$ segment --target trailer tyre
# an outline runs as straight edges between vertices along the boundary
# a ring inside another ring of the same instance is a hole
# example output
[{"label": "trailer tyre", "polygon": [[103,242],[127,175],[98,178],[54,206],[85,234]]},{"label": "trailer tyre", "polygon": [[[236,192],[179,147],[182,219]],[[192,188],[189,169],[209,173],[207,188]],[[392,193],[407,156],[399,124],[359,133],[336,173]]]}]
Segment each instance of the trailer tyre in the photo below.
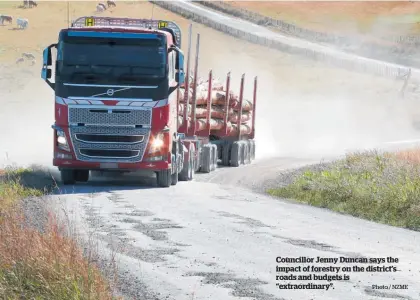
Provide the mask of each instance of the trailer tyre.
[{"label": "trailer tyre", "polygon": [[193,179],[195,170],[194,169],[194,159],[195,153],[194,146],[192,145],[190,145],[188,160],[189,161],[184,161],[183,168],[179,174],[178,177],[180,181],[190,181]]},{"label": "trailer tyre", "polygon": [[175,174],[174,172],[171,176],[171,185],[176,185],[178,182],[179,177],[178,179],[178,174],[175,170]]},{"label": "trailer tyre", "polygon": [[230,165],[234,167],[238,167],[240,164],[242,160],[241,155],[242,157],[242,144],[236,141],[232,144],[231,153]]},{"label": "trailer tyre", "polygon": [[75,179],[75,170],[69,169],[63,169],[59,171],[61,172],[60,173],[62,182],[64,185],[68,185],[75,184],[76,180]]},{"label": "trailer tyre", "polygon": [[251,160],[255,160],[255,141],[253,140],[249,140],[250,146],[250,154],[251,154],[250,156]]},{"label": "trailer tyre", "polygon": [[207,144],[203,146],[202,159],[202,164],[200,170],[203,173],[210,173],[212,168],[212,163],[213,157],[212,153],[213,153],[211,145]]},{"label": "trailer tyre", "polygon": [[217,146],[213,145],[211,145],[211,164],[210,171],[214,171],[216,169],[217,165]]},{"label": "trailer tyre", "polygon": [[214,149],[214,171],[217,168],[218,164],[219,154],[219,150],[217,146],[215,145],[213,145]]},{"label": "trailer tyre", "polygon": [[89,178],[90,172],[89,170],[75,170],[75,181],[80,182],[88,182]]},{"label": "trailer tyre", "polygon": [[240,142],[241,146],[241,161],[240,159],[241,164],[245,165],[248,164],[248,160],[249,150],[248,143],[246,142]]},{"label": "trailer tyre", "polygon": [[222,165],[225,166],[229,166],[230,160],[230,152],[231,144],[226,143],[226,144],[222,146]]},{"label": "trailer tyre", "polygon": [[157,185],[160,187],[170,187],[172,182],[171,169],[167,169],[169,170],[164,170],[157,172]]}]

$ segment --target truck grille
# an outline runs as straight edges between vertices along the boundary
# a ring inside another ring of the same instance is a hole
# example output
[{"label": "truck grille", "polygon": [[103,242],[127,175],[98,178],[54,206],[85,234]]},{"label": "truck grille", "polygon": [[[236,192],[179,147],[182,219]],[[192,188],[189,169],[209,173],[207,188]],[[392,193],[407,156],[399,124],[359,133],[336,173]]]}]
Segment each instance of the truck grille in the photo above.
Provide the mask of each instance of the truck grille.
[{"label": "truck grille", "polygon": [[69,124],[103,125],[108,126],[135,125],[150,125],[151,123],[152,113],[151,109],[137,110],[117,108],[87,108],[69,107]]},{"label": "truck grille", "polygon": [[138,162],[142,160],[149,140],[150,133],[150,129],[146,128],[128,128],[114,127],[92,126],[76,126],[70,128],[70,133],[75,153],[77,159],[83,161],[108,162]]}]

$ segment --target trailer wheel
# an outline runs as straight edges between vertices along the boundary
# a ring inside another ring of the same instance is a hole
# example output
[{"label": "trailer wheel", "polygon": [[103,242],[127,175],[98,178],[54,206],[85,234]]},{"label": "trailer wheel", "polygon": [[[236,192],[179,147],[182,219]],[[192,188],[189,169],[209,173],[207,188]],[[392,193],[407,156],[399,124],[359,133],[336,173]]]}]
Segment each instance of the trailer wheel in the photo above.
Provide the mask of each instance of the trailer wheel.
[{"label": "trailer wheel", "polygon": [[216,169],[217,165],[217,146],[213,145],[211,145],[211,160],[210,171],[214,171]]},{"label": "trailer wheel", "polygon": [[71,169],[64,169],[60,170],[61,179],[63,184],[66,185],[75,184],[76,180],[75,179],[75,170]]},{"label": "trailer wheel", "polygon": [[175,169],[174,173],[171,174],[171,185],[176,185],[178,182],[178,173],[181,157],[181,156],[179,152],[180,150],[179,143],[174,141],[172,150],[173,152],[173,158],[172,163],[175,163]]},{"label": "trailer wheel", "polygon": [[240,142],[241,146],[241,158],[240,163],[244,165],[248,164],[248,158],[249,150],[248,143],[246,142]]},{"label": "trailer wheel", "polygon": [[249,140],[250,144],[250,148],[251,160],[255,160],[255,140]]},{"label": "trailer wheel", "polygon": [[214,169],[216,169],[218,165],[219,155],[219,150],[217,146],[218,145],[213,145],[214,149]]},{"label": "trailer wheel", "polygon": [[90,173],[89,170],[75,170],[75,181],[80,182],[88,182]]},{"label": "trailer wheel", "polygon": [[230,144],[227,143],[222,146],[222,165],[225,166],[229,166],[230,160],[230,154],[231,144]]},{"label": "trailer wheel", "polygon": [[192,144],[190,145],[188,161],[184,161],[183,168],[179,174],[178,177],[180,181],[190,181],[193,179],[195,170],[194,169],[194,160],[195,152],[194,147]]},{"label": "trailer wheel", "polygon": [[163,170],[156,173],[157,177],[157,185],[160,187],[170,187],[172,182],[171,169],[166,169],[168,170]]},{"label": "trailer wheel", "polygon": [[172,174],[171,175],[171,185],[176,185],[178,182],[178,178],[179,180],[178,175],[178,173],[176,172]]},{"label": "trailer wheel", "polygon": [[242,160],[241,155],[242,157],[242,144],[236,141],[232,144],[231,153],[230,165],[234,167],[238,167],[240,164]]},{"label": "trailer wheel", "polygon": [[211,145],[207,144],[203,146],[202,151],[203,149],[202,156],[202,164],[200,170],[200,172],[205,173],[210,173],[212,168],[212,161],[213,157],[212,153],[213,153]]}]

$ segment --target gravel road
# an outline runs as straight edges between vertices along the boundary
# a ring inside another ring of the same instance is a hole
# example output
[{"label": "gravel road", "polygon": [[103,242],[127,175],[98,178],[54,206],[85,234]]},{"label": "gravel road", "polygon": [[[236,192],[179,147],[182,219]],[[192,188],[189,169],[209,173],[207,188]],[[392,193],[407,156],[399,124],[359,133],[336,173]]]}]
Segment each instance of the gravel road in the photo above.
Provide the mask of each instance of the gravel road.
[{"label": "gravel road", "polygon": [[[324,67],[318,64],[234,39],[195,24],[202,35],[202,75],[211,67],[217,69],[219,75],[231,69],[237,75],[245,71],[259,76],[260,86],[257,125],[257,162],[252,165],[235,169],[221,169],[211,174],[197,176],[193,183],[181,183],[169,189],[155,189],[153,178],[133,175],[116,178],[96,178],[87,185],[61,187],[61,193],[50,198],[57,208],[64,208],[69,218],[81,234],[93,234],[102,258],[115,254],[118,262],[123,294],[132,299],[263,299],[420,299],[420,280],[419,233],[376,224],[331,212],[269,197],[261,193],[269,185],[287,182],[288,175],[278,176],[282,171],[336,157],[347,149],[373,147],[391,141],[417,138],[408,125],[400,104],[396,99],[400,84],[388,80]],[[2,109],[0,113],[0,165],[17,162],[21,165],[36,163],[50,167],[52,154],[53,92],[37,78],[26,82],[25,88],[13,93],[2,92]],[[334,282],[334,288],[327,292],[317,290],[279,291],[276,286],[276,256],[289,257],[305,256],[312,257],[381,257],[394,256],[400,259],[397,273],[350,273],[350,282]],[[371,284],[408,284],[409,290],[372,290]]]}]

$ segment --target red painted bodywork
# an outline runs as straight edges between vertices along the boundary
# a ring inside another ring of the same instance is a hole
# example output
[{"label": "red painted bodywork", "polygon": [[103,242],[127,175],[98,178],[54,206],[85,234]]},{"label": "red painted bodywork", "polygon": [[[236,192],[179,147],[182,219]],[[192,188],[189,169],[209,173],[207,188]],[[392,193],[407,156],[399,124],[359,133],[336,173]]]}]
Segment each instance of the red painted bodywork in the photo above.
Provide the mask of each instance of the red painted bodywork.
[{"label": "red painted bodywork", "polygon": [[[171,108],[177,107],[177,93],[173,92],[170,96],[166,105],[152,108],[152,113],[151,132],[148,145],[145,151],[142,162],[134,163],[117,163],[118,167],[117,170],[129,170],[133,171],[143,169],[154,171],[169,169],[171,168],[172,137],[175,131],[177,116],[171,114]],[[70,136],[68,125],[68,106],[65,104],[60,104],[56,99],[55,104],[55,125],[60,128],[65,132],[70,149],[70,152],[58,148],[56,140],[56,130],[53,131],[54,151],[53,165],[59,168],[67,168],[88,169],[92,170],[101,169],[101,163],[97,162],[88,162],[76,160],[74,150]],[[153,33],[166,35],[167,41],[168,50],[174,43],[172,35],[168,32],[164,31],[144,29],[122,28],[71,28],[72,31],[85,31],[122,32],[145,33]],[[160,152],[156,152],[152,154],[148,154],[154,136],[158,135],[167,126],[171,129],[167,132],[163,133],[165,142]],[[103,100],[104,106],[115,106],[120,101],[112,100]],[[74,159],[63,159],[55,157],[57,153],[70,154]],[[164,156],[166,160],[160,161],[146,161],[152,156]],[[174,82],[170,82],[170,86],[177,84]]]}]

